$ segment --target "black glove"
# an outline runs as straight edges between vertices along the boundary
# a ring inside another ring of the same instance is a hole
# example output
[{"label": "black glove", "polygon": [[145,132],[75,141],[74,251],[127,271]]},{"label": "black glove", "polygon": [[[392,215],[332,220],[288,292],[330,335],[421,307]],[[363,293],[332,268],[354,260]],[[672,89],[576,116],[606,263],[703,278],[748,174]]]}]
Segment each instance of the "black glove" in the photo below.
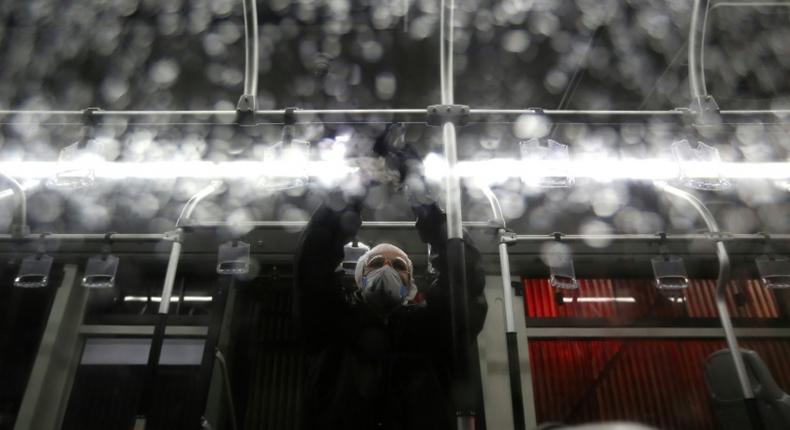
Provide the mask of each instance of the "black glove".
[{"label": "black glove", "polygon": [[443,246],[447,239],[446,215],[438,206],[435,202],[430,204],[420,204],[411,206],[417,218],[416,226],[419,236],[422,241],[435,247]]},{"label": "black glove", "polygon": [[372,148],[372,151],[378,155],[385,158],[396,151],[403,146],[405,131],[404,126],[400,123],[394,122],[396,123],[390,123],[380,135],[376,139]]},{"label": "black glove", "polygon": [[414,146],[405,142],[405,130],[403,125],[399,123],[393,123],[388,125],[384,132],[377,139],[372,148],[374,152],[385,160],[387,168],[398,173],[400,185],[406,187],[414,204],[418,203],[423,204],[434,201],[427,195],[429,190],[424,175],[424,167],[422,163],[422,158]]}]

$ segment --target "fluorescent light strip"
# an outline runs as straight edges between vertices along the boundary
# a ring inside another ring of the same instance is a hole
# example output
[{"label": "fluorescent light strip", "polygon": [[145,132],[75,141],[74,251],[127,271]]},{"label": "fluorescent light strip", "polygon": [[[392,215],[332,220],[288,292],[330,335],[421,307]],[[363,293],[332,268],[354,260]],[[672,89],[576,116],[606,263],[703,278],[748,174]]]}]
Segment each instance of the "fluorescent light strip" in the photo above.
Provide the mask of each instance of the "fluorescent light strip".
[{"label": "fluorescent light strip", "polygon": [[[184,302],[210,302],[214,299],[210,296],[184,296]],[[144,296],[124,296],[124,302],[148,302],[148,297]],[[161,297],[151,297],[150,300],[152,302],[161,302]],[[171,297],[171,302],[178,302],[180,298],[178,297]]]},{"label": "fluorescent light strip", "polygon": [[[304,162],[287,160],[278,162],[236,161],[227,162],[183,161],[70,163],[25,161],[19,162],[0,162],[0,171],[12,177],[23,179],[45,179],[54,177],[57,173],[72,170],[82,171],[93,170],[95,178],[112,180],[135,179],[173,179],[180,178],[203,179],[221,179],[298,178],[306,175],[327,180],[338,180],[357,169],[340,160],[325,160]],[[670,180],[680,177],[681,168],[676,162],[657,159],[636,160],[593,158],[582,160],[574,160],[563,166],[545,162],[538,164],[510,159],[499,159],[458,162],[458,174],[462,177],[489,182],[503,181],[509,178],[522,178],[527,181],[541,178],[563,169],[575,178],[596,180],[606,182],[616,180]],[[684,170],[694,172],[694,177],[706,178],[790,180],[790,162],[724,162],[720,163],[695,163]],[[426,177],[438,180],[445,175],[447,168],[440,156],[430,156],[425,159]]]},{"label": "fluorescent light strip", "polygon": [[633,297],[580,297],[576,298],[568,297],[563,297],[563,303],[571,303],[575,302],[582,303],[605,303],[609,302],[628,303],[636,303],[636,299]]},{"label": "fluorescent light strip", "polygon": [[[636,303],[636,299],[633,297],[580,297],[576,298],[568,297],[563,297],[563,302],[566,303],[609,303],[613,302],[622,303]],[[685,303],[687,298],[683,297],[668,297],[669,300],[675,303]]]}]

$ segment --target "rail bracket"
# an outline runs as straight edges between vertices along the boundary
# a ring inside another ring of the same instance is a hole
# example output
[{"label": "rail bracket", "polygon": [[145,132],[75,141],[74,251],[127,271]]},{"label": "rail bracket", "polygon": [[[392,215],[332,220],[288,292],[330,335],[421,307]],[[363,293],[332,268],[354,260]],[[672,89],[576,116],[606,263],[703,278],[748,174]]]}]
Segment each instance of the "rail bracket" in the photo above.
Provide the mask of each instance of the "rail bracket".
[{"label": "rail bracket", "polygon": [[237,111],[237,124],[247,126],[255,125],[256,99],[254,95],[242,95],[239,100],[236,111]]},{"label": "rail bracket", "polygon": [[28,225],[20,224],[12,224],[10,227],[10,233],[12,237],[16,239],[20,239],[25,237],[30,234],[30,228]]},{"label": "rail bracket", "polygon": [[509,245],[507,246],[512,246],[516,244],[518,240],[516,232],[508,229],[500,229],[499,233],[500,235],[500,242]]},{"label": "rail bracket", "polygon": [[426,123],[431,126],[442,126],[448,122],[460,127],[469,124],[470,112],[470,108],[466,105],[429,105],[427,109]]},{"label": "rail bracket", "polygon": [[168,241],[177,242],[181,242],[183,239],[183,233],[182,228],[177,228],[177,229],[164,233],[163,238],[164,240]]},{"label": "rail bracket", "polygon": [[96,126],[98,122],[96,113],[100,111],[101,109],[97,107],[89,107],[81,111],[82,121],[83,125],[90,127]]},{"label": "rail bracket", "polygon": [[710,95],[703,95],[694,98],[688,108],[687,115],[691,123],[701,125],[716,124],[720,123],[720,109],[714,98]]},{"label": "rail bracket", "polygon": [[297,107],[287,107],[284,111],[283,121],[283,125],[287,126],[291,126],[296,124],[296,116],[295,112],[301,109]]}]

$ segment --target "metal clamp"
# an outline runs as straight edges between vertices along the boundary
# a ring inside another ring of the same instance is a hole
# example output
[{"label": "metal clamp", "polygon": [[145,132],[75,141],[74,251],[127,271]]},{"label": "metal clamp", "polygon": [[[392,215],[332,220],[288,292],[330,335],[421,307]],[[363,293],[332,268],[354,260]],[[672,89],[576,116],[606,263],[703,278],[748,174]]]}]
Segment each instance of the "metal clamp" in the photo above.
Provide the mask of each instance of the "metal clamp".
[{"label": "metal clamp", "polygon": [[116,234],[116,232],[109,232],[104,235],[104,244],[102,248],[102,253],[106,255],[106,254],[110,254],[112,246],[113,239],[112,241],[112,236]]},{"label": "metal clamp", "polygon": [[712,95],[705,95],[701,96],[695,97],[689,107],[689,110],[693,113],[698,115],[708,113],[714,113],[718,114],[720,110],[718,105]]},{"label": "metal clamp", "polygon": [[293,141],[294,135],[294,126],[296,123],[296,118],[295,111],[300,109],[297,107],[287,107],[284,111],[283,118],[282,141],[283,145],[289,145]]},{"label": "metal clamp", "polygon": [[774,250],[770,242],[771,240],[771,236],[769,233],[763,232],[759,232],[758,235],[762,235],[764,239],[763,240],[763,253],[768,256],[770,256],[774,255]]},{"label": "metal clamp", "polygon": [[503,243],[511,246],[516,244],[518,240],[516,232],[509,229],[501,229],[497,232],[499,232],[499,243]]},{"label": "metal clamp", "polygon": [[243,94],[240,98],[236,108],[237,116],[236,122],[238,125],[249,126],[256,124],[255,118],[256,102],[256,97],[253,95]]},{"label": "metal clamp", "polygon": [[9,229],[10,233],[13,238],[22,239],[26,236],[30,234],[31,230],[28,225],[15,222],[15,223],[11,225]]},{"label": "metal clamp", "polygon": [[469,123],[470,113],[470,106],[449,104],[447,105],[431,105],[427,107],[426,123],[431,126],[441,126],[447,123],[451,123],[457,126],[464,126]]},{"label": "metal clamp", "polygon": [[163,235],[163,240],[168,241],[178,242],[182,242],[183,238],[183,232],[182,228],[178,228],[178,229],[166,232]]},{"label": "metal clamp", "polygon": [[701,95],[693,98],[691,103],[687,109],[681,109],[684,113],[686,118],[687,124],[696,125],[714,124],[719,122],[720,114],[720,108],[712,95]]},{"label": "metal clamp", "polygon": [[665,255],[669,254],[667,242],[667,233],[665,232],[660,232],[656,234],[658,236],[658,240],[659,252],[662,256],[667,256]]},{"label": "metal clamp", "polygon": [[283,124],[287,126],[296,124],[296,118],[295,111],[299,110],[301,108],[295,107],[287,107],[284,111]]},{"label": "metal clamp", "polygon": [[79,140],[77,143],[77,148],[83,148],[87,145],[88,141],[95,137],[95,128],[98,123],[98,116],[95,114],[101,110],[99,107],[88,107],[82,111],[82,124],[84,128],[83,136]]},{"label": "metal clamp", "polygon": [[97,125],[97,117],[96,113],[100,111],[101,109],[97,107],[89,107],[81,111],[82,121],[83,125],[91,127]]}]

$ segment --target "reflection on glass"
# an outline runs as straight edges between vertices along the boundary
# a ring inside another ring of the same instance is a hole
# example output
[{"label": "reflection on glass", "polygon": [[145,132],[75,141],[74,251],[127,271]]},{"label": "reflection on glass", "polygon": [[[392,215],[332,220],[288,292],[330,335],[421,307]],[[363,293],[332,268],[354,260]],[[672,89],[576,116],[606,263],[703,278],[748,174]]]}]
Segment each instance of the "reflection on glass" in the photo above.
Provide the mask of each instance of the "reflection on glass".
[{"label": "reflection on glass", "polygon": [[783,289],[790,288],[790,261],[785,257],[777,257],[761,256],[756,259],[756,262],[762,283],[765,288],[776,289]]},{"label": "reflection on glass", "polygon": [[305,186],[308,181],[308,164],[310,160],[310,142],[295,139],[287,143],[279,142],[264,150],[264,167],[265,171],[259,181],[259,185],[267,190],[285,190]]},{"label": "reflection on glass", "polygon": [[51,185],[62,188],[77,189],[91,187],[95,181],[95,164],[102,160],[101,156],[93,152],[86,147],[81,147],[79,142],[75,142],[61,150],[58,160],[58,170],[53,179],[50,181]]},{"label": "reflection on glass", "polygon": [[115,284],[115,280],[119,262],[119,258],[112,255],[101,255],[91,257],[87,262],[84,275],[82,279],[82,286],[89,288],[112,288]]},{"label": "reflection on glass", "polygon": [[216,270],[218,274],[230,275],[241,274],[248,274],[250,267],[250,244],[239,241],[232,241],[221,244],[218,251],[218,261]]},{"label": "reflection on glass", "polygon": [[47,286],[50,272],[53,260],[51,256],[41,254],[28,256],[23,259],[19,269],[18,274],[14,280],[14,286],[22,288],[42,288]]},{"label": "reflection on glass", "polygon": [[685,186],[693,189],[715,191],[726,189],[730,187],[729,181],[721,176],[721,158],[717,149],[702,142],[698,142],[697,148],[692,148],[688,140],[684,139],[672,144],[672,152],[679,166],[680,178],[681,183]]},{"label": "reflection on glass", "polygon": [[666,256],[655,257],[651,260],[656,286],[659,290],[679,290],[688,288],[689,282],[688,276],[682,258],[675,256]]},{"label": "reflection on glass", "polygon": [[570,255],[559,255],[551,261],[550,270],[550,284],[555,288],[569,290],[575,290],[579,288],[577,283],[573,261]]},{"label": "reflection on glass", "polygon": [[349,242],[344,247],[344,257],[341,263],[341,267],[345,275],[354,276],[356,265],[360,257],[366,253],[371,248],[363,243],[359,242]]},{"label": "reflection on glass", "polygon": [[574,184],[574,180],[570,172],[570,162],[568,146],[549,139],[543,144],[538,138],[533,138],[520,143],[521,158],[524,165],[522,180],[528,185],[544,188],[567,188]]}]

